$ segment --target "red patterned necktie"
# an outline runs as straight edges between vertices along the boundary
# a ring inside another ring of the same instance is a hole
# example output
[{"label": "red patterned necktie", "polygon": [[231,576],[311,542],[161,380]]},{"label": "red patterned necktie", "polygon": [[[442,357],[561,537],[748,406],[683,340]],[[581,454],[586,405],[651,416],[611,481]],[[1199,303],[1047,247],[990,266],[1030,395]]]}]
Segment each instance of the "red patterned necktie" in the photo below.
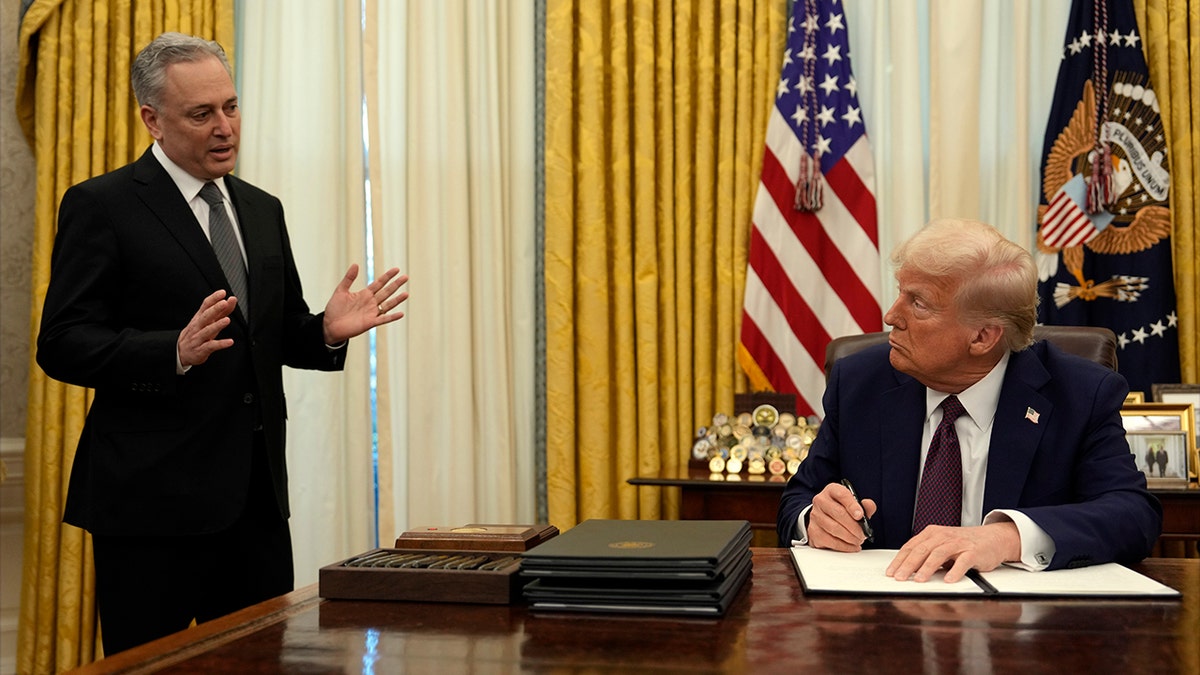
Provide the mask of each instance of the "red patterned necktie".
[{"label": "red patterned necktie", "polygon": [[915,536],[930,524],[953,526],[961,525],[962,489],[961,453],[954,421],[966,411],[956,397],[951,395],[942,402],[943,417],[933,436],[927,455],[918,493],[912,531]]}]

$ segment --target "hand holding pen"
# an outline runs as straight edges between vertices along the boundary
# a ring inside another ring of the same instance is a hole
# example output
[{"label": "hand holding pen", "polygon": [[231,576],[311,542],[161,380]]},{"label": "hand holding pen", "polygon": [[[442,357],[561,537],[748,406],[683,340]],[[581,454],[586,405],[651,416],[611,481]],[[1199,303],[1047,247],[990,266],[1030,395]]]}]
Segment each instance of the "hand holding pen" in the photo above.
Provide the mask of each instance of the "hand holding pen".
[{"label": "hand holding pen", "polygon": [[873,531],[866,513],[866,509],[862,507],[862,501],[858,496],[852,485],[848,479],[842,479],[841,483],[850,491],[851,495],[863,510],[863,517],[859,519],[866,542],[873,542]]},{"label": "hand holding pen", "polygon": [[876,503],[870,499],[860,500],[846,481],[827,484],[821,492],[814,496],[811,507],[807,512],[804,524],[809,546],[846,552],[860,551],[865,542],[872,541],[873,533],[868,519],[876,512]]}]

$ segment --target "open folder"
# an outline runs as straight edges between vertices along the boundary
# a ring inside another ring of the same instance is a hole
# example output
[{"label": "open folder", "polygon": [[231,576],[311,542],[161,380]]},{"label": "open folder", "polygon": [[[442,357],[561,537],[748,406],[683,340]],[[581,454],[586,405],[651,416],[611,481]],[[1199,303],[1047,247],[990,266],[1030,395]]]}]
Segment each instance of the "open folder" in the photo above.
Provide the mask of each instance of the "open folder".
[{"label": "open folder", "polygon": [[1110,563],[1080,568],[1035,572],[1004,566],[988,572],[972,571],[957,583],[945,583],[943,571],[939,571],[928,582],[902,581],[886,576],[885,570],[898,551],[886,549],[872,549],[848,553],[798,546],[791,549],[794,565],[805,593],[909,595],[934,595],[1141,598],[1182,598],[1178,591],[1116,563]]}]

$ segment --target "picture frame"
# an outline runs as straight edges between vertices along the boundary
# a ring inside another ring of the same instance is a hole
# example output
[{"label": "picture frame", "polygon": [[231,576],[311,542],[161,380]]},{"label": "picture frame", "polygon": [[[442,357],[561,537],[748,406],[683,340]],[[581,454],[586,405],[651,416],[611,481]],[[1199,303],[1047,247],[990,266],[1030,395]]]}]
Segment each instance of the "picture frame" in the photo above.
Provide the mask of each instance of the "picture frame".
[{"label": "picture frame", "polygon": [[1196,480],[1200,459],[1197,454],[1195,407],[1189,402],[1154,402],[1124,405],[1121,410],[1122,423],[1138,468],[1146,474],[1148,487],[1162,489],[1186,489],[1192,481]]},{"label": "picture frame", "polygon": [[1190,403],[1193,407],[1193,429],[1196,447],[1200,450],[1200,384],[1192,383],[1170,383],[1160,384],[1156,383],[1151,385],[1151,392],[1154,402],[1167,403]]},{"label": "picture frame", "polygon": [[1138,391],[1130,391],[1127,395],[1124,404],[1140,404],[1145,402],[1144,397],[1144,392]]}]

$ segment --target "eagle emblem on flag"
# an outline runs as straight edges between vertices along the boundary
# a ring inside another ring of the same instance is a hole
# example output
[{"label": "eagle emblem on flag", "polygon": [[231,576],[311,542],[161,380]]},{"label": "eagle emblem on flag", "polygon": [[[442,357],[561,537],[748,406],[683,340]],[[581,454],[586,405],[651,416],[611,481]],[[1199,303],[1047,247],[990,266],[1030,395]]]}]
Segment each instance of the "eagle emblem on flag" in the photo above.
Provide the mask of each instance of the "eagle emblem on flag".
[{"label": "eagle emblem on flag", "polygon": [[1090,301],[1102,296],[1124,302],[1135,302],[1151,279],[1136,275],[1117,275],[1099,282],[1085,277],[1083,260],[1087,250],[1096,255],[1124,255],[1148,249],[1171,234],[1171,218],[1168,206],[1169,174],[1166,164],[1166,142],[1155,96],[1145,77],[1136,74],[1120,72],[1115,75],[1107,106],[1109,113],[1101,130],[1111,149],[1112,202],[1103,210],[1088,214],[1084,204],[1084,186],[1093,179],[1095,144],[1091,121],[1095,115],[1095,95],[1090,81],[1084,83],[1083,95],[1067,125],[1058,135],[1046,159],[1043,175],[1043,190],[1049,203],[1039,206],[1038,246],[1043,280],[1057,274],[1058,252],[1062,252],[1062,262],[1079,285],[1059,283],[1054,292],[1054,302],[1059,308],[1075,299]]}]

